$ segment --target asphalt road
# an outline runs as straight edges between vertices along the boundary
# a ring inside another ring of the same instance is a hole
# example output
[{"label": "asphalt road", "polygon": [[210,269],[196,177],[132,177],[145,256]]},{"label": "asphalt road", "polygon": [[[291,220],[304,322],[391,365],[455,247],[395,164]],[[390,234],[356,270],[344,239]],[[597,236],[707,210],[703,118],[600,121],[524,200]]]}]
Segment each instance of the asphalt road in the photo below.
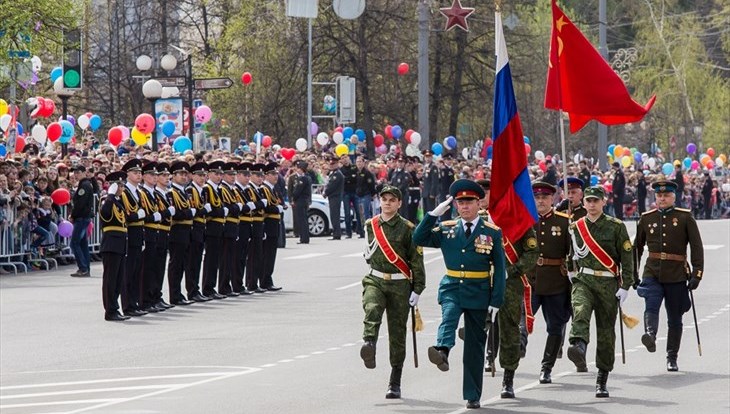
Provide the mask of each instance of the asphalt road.
[{"label": "asphalt road", "polygon": [[[74,268],[0,277],[0,413],[465,413],[461,393],[461,344],[451,350],[451,371],[444,373],[429,363],[425,350],[433,343],[441,309],[436,302],[436,288],[444,268],[440,252],[426,249],[427,287],[419,303],[426,329],[418,334],[419,368],[414,368],[410,342],[404,371],[402,400],[384,400],[389,374],[387,337],[379,339],[376,370],[366,370],[359,357],[362,317],[360,281],[367,268],[361,255],[365,243],[357,239],[335,242],[315,238],[309,246],[296,245],[290,238],[286,249],[280,249],[274,281],[285,288],[281,291],[181,307],[121,323],[104,322],[101,301],[101,266],[94,263],[90,279],[69,278]],[[589,364],[589,373],[577,374],[567,357],[557,362],[550,386],[536,383],[546,334],[543,319],[538,315],[526,358],[522,360],[515,379],[516,400],[500,400],[501,372],[485,378],[481,410],[496,413],[702,413],[728,413],[730,409],[730,221],[699,222],[705,246],[705,277],[695,296],[702,343],[702,357],[698,352],[691,312],[684,316],[685,328],[677,374],[665,371],[666,318],[661,316],[658,353],[646,353],[640,341],[643,325],[626,331],[626,365],[621,364],[620,353],[607,385],[612,397],[600,401],[594,397],[596,364]],[[624,311],[641,319],[644,303],[632,290]],[[595,355],[595,344],[589,344],[589,362]],[[630,234],[634,234],[634,223],[628,223]]]}]

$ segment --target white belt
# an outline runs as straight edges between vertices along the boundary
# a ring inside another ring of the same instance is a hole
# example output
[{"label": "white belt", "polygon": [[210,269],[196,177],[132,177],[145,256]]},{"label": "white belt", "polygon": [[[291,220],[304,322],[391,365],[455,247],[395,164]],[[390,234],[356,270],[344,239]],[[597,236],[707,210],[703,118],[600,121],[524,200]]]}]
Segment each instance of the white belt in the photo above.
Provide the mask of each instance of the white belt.
[{"label": "white belt", "polygon": [[599,270],[588,268],[580,268],[580,272],[584,274],[586,274],[603,277],[615,277],[615,276],[611,271],[607,270]]},{"label": "white belt", "polygon": [[370,275],[376,277],[381,278],[385,280],[402,280],[407,279],[406,276],[401,273],[386,273],[382,272],[372,269],[370,269]]}]

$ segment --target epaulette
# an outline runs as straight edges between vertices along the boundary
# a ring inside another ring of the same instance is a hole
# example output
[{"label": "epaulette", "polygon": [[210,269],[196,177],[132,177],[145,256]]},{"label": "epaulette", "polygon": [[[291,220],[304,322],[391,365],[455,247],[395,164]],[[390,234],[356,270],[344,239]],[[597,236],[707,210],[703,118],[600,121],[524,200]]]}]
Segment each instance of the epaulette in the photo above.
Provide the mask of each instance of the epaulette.
[{"label": "epaulette", "polygon": [[408,220],[402,217],[401,218],[401,219],[404,223],[408,225],[408,227],[412,229],[415,228],[415,224]]},{"label": "epaulette", "polygon": [[691,213],[691,210],[690,209],[680,208],[675,207],[675,210],[687,213]]},{"label": "epaulette", "polygon": [[449,221],[445,221],[441,222],[441,226],[448,226],[446,227],[454,226],[457,224],[457,220],[447,220]]},{"label": "epaulette", "polygon": [[608,219],[612,222],[620,224],[623,224],[623,221],[611,216],[608,216]]},{"label": "epaulette", "polygon": [[494,230],[500,231],[501,230],[500,227],[499,227],[492,223],[484,219],[482,220],[484,225]]},{"label": "epaulette", "polygon": [[555,211],[555,215],[570,219],[571,216],[566,213],[565,213],[561,211]]},{"label": "epaulette", "polygon": [[368,218],[365,223],[366,226],[370,224],[372,220],[372,218]]},{"label": "epaulette", "polygon": [[641,214],[643,215],[641,216],[646,215],[647,215],[654,212],[659,211],[656,208],[654,209],[652,209]]}]

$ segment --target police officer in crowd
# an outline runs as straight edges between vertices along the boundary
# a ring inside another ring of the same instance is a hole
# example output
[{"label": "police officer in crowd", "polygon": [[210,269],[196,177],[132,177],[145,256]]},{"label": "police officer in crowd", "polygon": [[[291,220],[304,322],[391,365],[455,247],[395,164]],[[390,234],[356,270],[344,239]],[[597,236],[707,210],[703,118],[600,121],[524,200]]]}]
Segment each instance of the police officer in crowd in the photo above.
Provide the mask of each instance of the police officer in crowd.
[{"label": "police officer in crowd", "polygon": [[74,277],[90,277],[90,263],[89,240],[87,230],[91,221],[95,214],[94,207],[95,202],[94,199],[95,194],[93,185],[91,180],[85,176],[86,168],[80,164],[72,168],[75,175],[78,174],[82,177],[78,183],[72,199],[72,208],[69,221],[73,223],[73,230],[70,242],[70,247],[78,266],[78,271],[70,275]]},{"label": "police officer in crowd", "polygon": [[[341,208],[344,192],[345,177],[340,170],[339,165],[339,161],[336,157],[329,160],[329,171],[323,196],[328,199],[329,209],[329,215],[332,219],[333,224],[337,222],[340,216]],[[332,237],[330,240],[341,240],[341,225],[332,225]],[[359,201],[356,205],[359,211]],[[358,170],[358,181],[360,173]],[[356,185],[356,192],[359,190]]]},{"label": "police officer in crowd", "polygon": [[356,160],[357,174],[356,194],[358,198],[358,208],[361,213],[363,221],[371,218],[373,214],[372,209],[372,205],[373,197],[376,193],[376,179],[373,173],[367,168],[367,159],[363,156],[358,156]]},{"label": "police officer in crowd", "polygon": [[409,187],[411,183],[411,175],[406,169],[407,157],[401,154],[397,157],[396,162],[397,167],[393,170],[391,175],[389,178],[389,185],[398,188],[405,198],[399,209],[399,213],[403,218],[408,218],[408,201]]},{"label": "police officer in crowd", "polygon": [[[309,229],[307,215],[308,210],[312,197],[312,183],[310,178],[306,173],[308,165],[305,161],[301,160],[296,163],[295,167],[296,177],[292,192],[292,202],[294,210],[295,222],[298,226],[298,232],[300,240],[297,244],[309,244]],[[351,238],[351,226],[348,226],[348,215],[347,211],[349,208],[345,203],[345,216],[347,236]]]},{"label": "police officer in crowd", "polygon": [[[352,159],[346,154],[340,157],[341,166],[340,170],[345,178],[343,199],[345,223],[346,237],[351,238],[354,232],[358,234],[360,238],[364,237],[362,219],[358,206],[357,185],[358,170],[356,166],[352,165]],[[352,224],[353,218],[356,223],[356,228],[352,229]],[[307,242],[308,244],[308,235]],[[354,209],[354,217],[353,216]],[[300,237],[301,240],[301,232]]]},{"label": "police officer in crowd", "polygon": [[124,189],[124,183],[127,174],[120,170],[107,175],[106,180],[111,183],[108,189],[106,198],[103,202],[99,211],[102,234],[100,250],[103,268],[102,283],[102,295],[106,321],[124,321],[131,317],[120,313],[118,300],[122,289],[125,270],[125,257],[127,249],[127,227],[125,209],[120,197]]},{"label": "police officer in crowd", "polygon": [[433,153],[427,149],[423,151],[424,160],[423,167],[422,189],[423,211],[432,211],[436,204],[435,203],[439,193],[439,172],[438,168],[433,161]]}]

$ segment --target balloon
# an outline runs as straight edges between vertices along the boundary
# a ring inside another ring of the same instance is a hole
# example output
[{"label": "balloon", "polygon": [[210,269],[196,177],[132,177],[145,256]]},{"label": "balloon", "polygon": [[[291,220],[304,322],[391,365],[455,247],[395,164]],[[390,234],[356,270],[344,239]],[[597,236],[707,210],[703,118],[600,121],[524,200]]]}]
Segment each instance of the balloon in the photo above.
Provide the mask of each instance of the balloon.
[{"label": "balloon", "polygon": [[98,115],[92,115],[89,119],[89,126],[93,132],[97,130],[101,127],[102,121],[101,117]]},{"label": "balloon", "polygon": [[42,125],[41,124],[38,124],[34,125],[31,131],[31,135],[35,141],[39,144],[43,144],[47,137],[47,132],[46,128]]},{"label": "balloon", "polygon": [[131,130],[127,127],[123,125],[118,126],[122,132],[122,135],[123,139],[127,139],[130,138],[131,134]]},{"label": "balloon", "polygon": [[391,128],[392,137],[399,140],[402,135],[403,131],[401,127],[398,125],[396,125]]},{"label": "balloon", "polygon": [[407,74],[408,73],[410,68],[408,63],[407,63],[404,62],[399,64],[397,70],[398,74],[402,76]]},{"label": "balloon", "polygon": [[53,84],[58,78],[60,78],[63,74],[63,68],[60,66],[53,68],[50,73],[50,79]]},{"label": "balloon", "polygon": [[417,147],[420,145],[422,137],[421,137],[420,133],[416,132],[413,132],[410,137],[411,146],[412,145]]},{"label": "balloon", "polygon": [[340,144],[343,142],[344,138],[343,133],[341,132],[335,132],[332,137],[332,139],[336,144]]},{"label": "balloon", "polygon": [[73,224],[68,221],[64,220],[62,220],[58,225],[58,234],[62,237],[67,238],[71,237],[71,236],[73,232]]},{"label": "balloon", "polygon": [[453,149],[455,149],[457,146],[457,141],[455,137],[453,136],[448,136],[445,140],[445,147],[450,150]]},{"label": "balloon", "polygon": [[387,146],[384,144],[382,144],[376,147],[376,152],[379,154],[383,154],[387,153]]},{"label": "balloon", "polygon": [[301,152],[305,151],[307,148],[307,140],[303,138],[300,138],[296,140],[295,145],[297,150]]},{"label": "balloon", "polygon": [[626,157],[631,155],[631,150],[628,148],[624,148],[622,155]]},{"label": "balloon", "polygon": [[524,144],[526,155],[529,155],[531,151],[531,147],[530,144]]},{"label": "balloon", "polygon": [[636,163],[640,163],[642,160],[642,154],[638,151],[634,153],[634,159]]},{"label": "balloon", "polygon": [[649,157],[647,153],[643,153],[641,156],[641,160],[642,162],[646,162],[649,158]]},{"label": "balloon", "polygon": [[662,173],[665,175],[670,175],[674,169],[673,165],[670,163],[664,163],[662,167]]},{"label": "balloon", "polygon": [[539,168],[544,172],[548,171],[547,170],[546,160],[545,162],[545,160],[540,160],[538,164]]},{"label": "balloon", "polygon": [[[76,120],[74,116],[72,115],[67,115],[65,120],[69,122],[74,128],[76,124]],[[59,118],[59,122],[64,120],[62,116],[60,117]]]},{"label": "balloon", "polygon": [[613,156],[616,157],[620,157],[623,155],[624,149],[621,145],[616,145],[612,153]]},{"label": "balloon", "polygon": [[19,122],[16,122],[16,129],[17,135],[21,136],[24,135],[24,129],[23,125]]},{"label": "balloon", "polygon": [[682,165],[683,165],[685,169],[689,169],[691,166],[692,162],[691,158],[687,157],[683,160]]},{"label": "balloon", "polygon": [[272,150],[276,152],[279,152],[281,150],[281,146],[277,144],[276,144],[272,146]]},{"label": "balloon", "polygon": [[253,141],[257,144],[260,144],[264,136],[264,134],[260,132],[257,131],[254,135],[253,137]]},{"label": "balloon", "polygon": [[0,129],[2,129],[2,131],[6,131],[8,128],[12,120],[12,116],[11,115],[6,113],[1,116],[0,117]]},{"label": "balloon", "polygon": [[319,130],[318,125],[316,122],[312,121],[310,125],[310,135],[313,136],[317,135],[318,131]]},{"label": "balloon", "polygon": [[651,169],[655,168],[656,164],[656,162],[655,158],[651,157],[653,158],[648,158],[648,160],[646,162],[650,169]]},{"label": "balloon", "polygon": [[695,144],[693,143],[689,143],[686,147],[686,151],[690,154],[694,154],[696,152],[697,148]]},{"label": "balloon", "polygon": [[542,151],[538,150],[536,150],[534,155],[537,160],[543,160],[545,159],[545,155]]},{"label": "balloon", "polygon": [[719,167],[722,167],[724,164],[725,163],[721,157],[717,157],[715,160],[715,164]]},{"label": "balloon", "polygon": [[63,120],[59,121],[60,126],[61,124],[62,132],[61,137],[66,137],[70,139],[74,134],[74,128],[70,121],[66,120]]},{"label": "balloon", "polygon": [[[117,146],[122,142],[123,138],[123,133],[120,127],[112,127],[108,132],[108,139],[110,144],[114,146]],[[167,122],[171,122],[173,121],[169,121]]]},{"label": "balloon", "polygon": [[132,139],[136,145],[141,146],[146,144],[147,142],[148,134],[141,131],[135,127],[131,130],[131,135]]},{"label": "balloon", "polygon": [[7,103],[4,99],[0,99],[0,115],[3,115],[8,113],[9,107]]},{"label": "balloon", "polygon": [[493,146],[489,146],[488,148],[487,146],[487,159],[492,159],[493,151]]},{"label": "balloon", "polygon": [[715,155],[715,151],[712,147],[708,148],[706,152],[710,157],[714,157]]},{"label": "balloon", "polygon": [[366,135],[365,131],[361,129],[357,129],[355,132],[355,136],[356,135],[359,142],[364,142],[366,139]]},{"label": "balloon", "polygon": [[[155,126],[155,120],[153,116],[146,113],[142,113],[135,118],[135,123],[134,127],[138,132],[146,135],[150,133],[154,130]],[[134,134],[132,134],[132,135],[134,139]]]},{"label": "balloon", "polygon": [[615,144],[611,144],[610,146],[609,144],[607,151],[609,154],[613,154],[614,152],[614,148],[615,150],[616,146]]},{"label": "balloon", "polygon": [[598,176],[594,175],[592,175],[590,179],[590,184],[591,186],[595,186],[598,185]]},{"label": "balloon", "polygon": [[57,141],[55,140],[59,139],[62,134],[62,127],[58,122],[54,122],[50,124],[49,125],[46,131],[48,139],[52,142]]},{"label": "balloon", "polygon": [[178,136],[173,142],[173,149],[175,152],[182,153],[188,150],[192,150],[192,143],[188,136]]},{"label": "balloon", "polygon": [[16,139],[15,148],[15,152],[17,153],[21,153],[26,145],[24,137],[20,136],[19,135]]},{"label": "balloon", "polygon": [[41,112],[39,112],[39,116],[47,118],[48,117],[52,116],[54,111],[55,111],[55,103],[53,100],[49,99],[45,99],[44,102],[44,110]]},{"label": "balloon", "polygon": [[417,156],[419,153],[419,149],[416,147],[412,145],[408,145],[406,146],[406,150],[405,152],[407,156],[412,157]]},{"label": "balloon", "polygon": [[4,144],[0,144],[0,157],[4,157],[7,153],[7,149]]},{"label": "balloon", "polygon": [[244,85],[249,85],[252,81],[252,77],[251,73],[247,72],[244,72],[242,75],[241,80]]},{"label": "balloon", "polygon": [[384,139],[383,135],[379,134],[377,134],[373,137],[373,141],[375,148],[379,147],[384,144]]},{"label": "balloon", "polygon": [[700,164],[704,165],[704,164],[708,163],[706,162],[711,158],[706,154],[702,154],[699,159]]},{"label": "balloon", "polygon": [[339,144],[335,147],[335,151],[336,155],[340,156],[346,155],[349,153],[349,149],[347,145],[345,144]]},{"label": "balloon", "polygon": [[525,144],[530,144],[531,142],[529,137],[525,136],[523,136],[523,140]]},{"label": "balloon", "polygon": [[411,143],[411,137],[412,135],[415,131],[411,129],[408,129],[405,133],[404,135],[406,142]]},{"label": "balloon", "polygon": [[384,130],[385,134],[387,137],[392,139],[393,137],[392,130],[392,126],[387,124]]},{"label": "balloon", "polygon": [[673,164],[674,167],[679,167],[681,164],[682,163],[678,160],[674,160],[672,164]]},{"label": "balloon", "polygon": [[71,200],[71,196],[69,190],[64,188],[60,188],[53,191],[51,195],[52,200],[56,205],[61,206],[68,204]]},{"label": "balloon", "polygon": [[83,130],[86,130],[89,126],[89,116],[88,118],[85,114],[78,117],[77,122],[78,126]]},{"label": "balloon", "polygon": [[268,148],[272,143],[272,139],[270,136],[266,135],[263,137],[262,144],[261,144],[264,148]]},{"label": "balloon", "polygon": [[700,165],[700,164],[697,160],[693,160],[691,164],[691,169],[695,171],[699,169]]},{"label": "balloon", "polygon": [[291,160],[296,154],[296,150],[295,150],[291,148],[283,148],[281,151],[282,156],[287,160]]},{"label": "balloon", "polygon": [[329,137],[327,133],[325,132],[320,132],[317,136],[316,141],[317,139],[318,144],[322,146],[326,145],[329,141]]},{"label": "balloon", "polygon": [[167,137],[168,137],[172,136],[175,132],[176,128],[175,122],[171,120],[167,120],[162,124],[161,129],[163,135]]},{"label": "balloon", "polygon": [[725,164],[726,162],[727,164],[727,156],[724,154],[720,154],[719,158],[721,158]]},{"label": "balloon", "polygon": [[713,161],[709,160],[705,166],[708,170],[710,170],[714,168],[714,164]]},{"label": "balloon", "polygon": [[343,127],[341,126],[337,126],[339,127],[336,127],[334,131],[337,132],[343,132]]},{"label": "balloon", "polygon": [[208,122],[212,117],[212,111],[208,106],[204,105],[202,105],[195,110],[195,118],[198,123],[204,124]]},{"label": "balloon", "polygon": [[349,127],[345,127],[342,131],[343,138],[349,140],[350,138],[354,133],[354,132],[353,128]]},{"label": "balloon", "polygon": [[629,156],[624,156],[621,161],[621,165],[624,167],[629,167],[632,163],[633,159]]},{"label": "balloon", "polygon": [[431,150],[434,155],[441,155],[443,151],[443,146],[439,143],[437,142],[432,144]]},{"label": "balloon", "polygon": [[485,138],[484,142],[484,146],[489,147],[493,145],[493,140],[490,138]]}]

